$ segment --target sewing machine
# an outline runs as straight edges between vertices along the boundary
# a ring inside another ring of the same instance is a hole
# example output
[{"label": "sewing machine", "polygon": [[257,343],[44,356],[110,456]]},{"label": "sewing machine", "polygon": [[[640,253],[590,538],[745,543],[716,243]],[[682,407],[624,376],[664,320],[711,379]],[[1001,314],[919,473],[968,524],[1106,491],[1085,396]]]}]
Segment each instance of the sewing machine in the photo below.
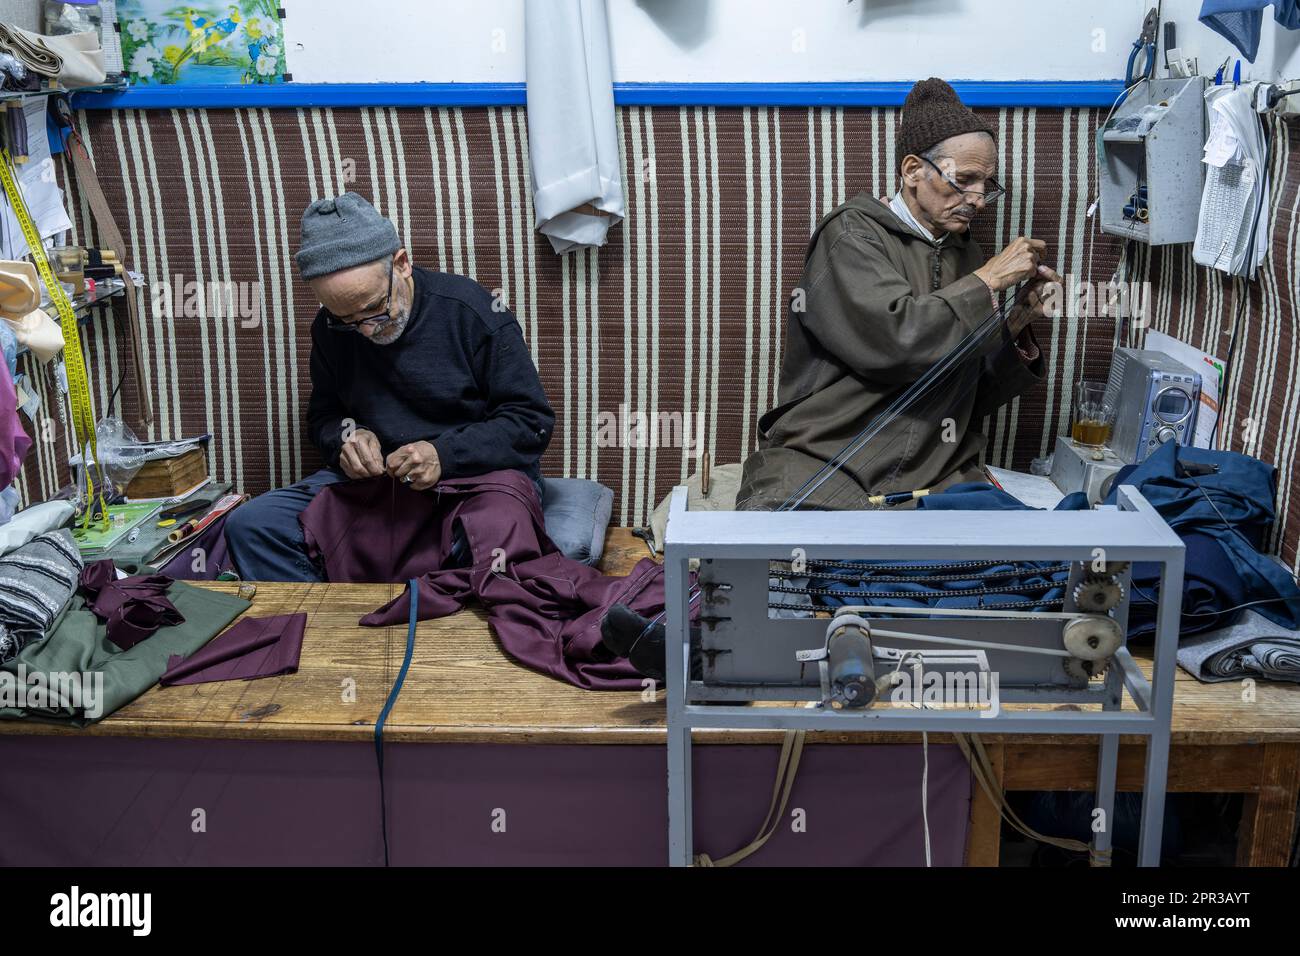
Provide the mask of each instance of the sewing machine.
[{"label": "sewing machine", "polygon": [[[789,511],[775,513],[689,512],[684,487],[673,492],[665,536],[670,864],[687,865],[692,858],[691,799],[691,732],[694,727],[904,732],[1097,734],[1101,740],[1096,803],[1106,823],[1093,839],[1093,860],[1109,860],[1120,734],[1148,737],[1139,863],[1154,866],[1159,859],[1183,573],[1183,544],[1134,487],[1122,486],[1117,505],[1085,512]],[[820,595],[819,581],[845,581],[861,571],[861,561],[880,562],[912,576],[923,561],[928,580],[976,581],[977,608],[908,607],[885,592],[838,608],[814,608],[806,599]],[[1148,681],[1126,647],[1133,561],[1160,565],[1153,678]],[[998,574],[986,566],[1015,562],[1047,562],[1066,578],[1059,597],[1016,604],[999,598]],[[916,684],[942,687],[937,703],[915,692]],[[687,620],[698,603],[698,640],[693,647]],[[699,560],[696,583],[692,586],[688,562]],[[1057,705],[1031,711],[1016,704]],[[966,699],[947,690],[967,687]],[[1126,694],[1134,709],[1121,710]]]}]

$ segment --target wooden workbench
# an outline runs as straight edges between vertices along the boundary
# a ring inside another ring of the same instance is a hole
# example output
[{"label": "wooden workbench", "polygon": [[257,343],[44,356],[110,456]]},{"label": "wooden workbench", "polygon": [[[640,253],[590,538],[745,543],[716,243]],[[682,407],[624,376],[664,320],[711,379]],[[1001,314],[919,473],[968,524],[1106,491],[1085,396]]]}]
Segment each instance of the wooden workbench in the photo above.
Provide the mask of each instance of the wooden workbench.
[{"label": "wooden workbench", "polygon": [[[361,628],[357,619],[401,592],[399,585],[259,584],[251,613],[261,616],[302,611],[309,615],[299,672],[284,677],[154,689],[95,726],[82,731],[24,722],[0,722],[0,734],[75,734],[90,736],[367,741],[404,656],[406,627]],[[415,655],[401,696],[388,720],[384,737],[392,742],[526,744],[664,744],[663,703],[644,700],[639,692],[587,692],[525,669],[505,657],[479,610],[419,624]],[[1246,797],[1238,858],[1242,864],[1283,866],[1288,861],[1300,788],[1300,686],[1259,682],[1254,701],[1244,701],[1239,683],[1203,684],[1178,670],[1169,772],[1169,791],[1243,793]],[[983,737],[1006,790],[1092,790],[1095,782],[1096,737],[988,734]],[[977,790],[973,803],[967,858],[974,865],[997,865],[1001,824],[993,805]],[[646,553],[646,546],[623,528],[609,533],[603,566],[609,573],[624,573]],[[1140,790],[1144,746],[1137,737],[1125,739],[1120,758],[1120,789]],[[809,743],[913,743],[916,735],[826,732],[808,734]],[[778,732],[695,731],[700,743],[767,743],[779,738]],[[233,592],[235,585],[204,585]]]}]

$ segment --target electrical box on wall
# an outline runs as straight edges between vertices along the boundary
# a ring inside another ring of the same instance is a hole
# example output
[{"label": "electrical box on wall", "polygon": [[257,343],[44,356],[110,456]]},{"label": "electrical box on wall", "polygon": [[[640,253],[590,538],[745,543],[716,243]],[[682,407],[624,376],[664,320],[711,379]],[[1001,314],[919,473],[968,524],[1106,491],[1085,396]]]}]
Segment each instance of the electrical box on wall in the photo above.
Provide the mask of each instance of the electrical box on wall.
[{"label": "electrical box on wall", "polygon": [[1202,158],[1206,126],[1203,76],[1186,79],[1159,79],[1142,81],[1129,94],[1100,133],[1101,162],[1100,207],[1101,231],[1155,245],[1193,242],[1196,236],[1204,177]]}]

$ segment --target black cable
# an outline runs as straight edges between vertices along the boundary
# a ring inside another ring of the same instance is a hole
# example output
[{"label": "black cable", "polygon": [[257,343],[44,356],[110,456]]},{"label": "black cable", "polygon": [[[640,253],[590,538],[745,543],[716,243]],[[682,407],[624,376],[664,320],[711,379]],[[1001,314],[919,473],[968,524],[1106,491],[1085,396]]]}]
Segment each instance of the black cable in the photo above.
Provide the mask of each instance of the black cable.
[{"label": "black cable", "polygon": [[[1240,610],[1264,604],[1283,603],[1289,603],[1300,601],[1300,598],[1271,598],[1247,602],[1212,612],[1181,612],[1181,617],[1193,617],[1216,618]],[[1131,590],[1143,598],[1146,603],[1153,605],[1158,604],[1158,600],[1136,585],[1130,582]]]},{"label": "black cable", "polygon": [[[116,400],[125,380],[127,373],[126,363],[122,363],[122,368],[116,385],[109,397],[103,417],[107,418],[113,415]],[[123,328],[121,324],[114,321],[114,325],[119,341],[119,351],[122,351],[122,338]],[[134,289],[129,289],[127,294],[133,294]],[[130,282],[129,276],[125,281]]]}]

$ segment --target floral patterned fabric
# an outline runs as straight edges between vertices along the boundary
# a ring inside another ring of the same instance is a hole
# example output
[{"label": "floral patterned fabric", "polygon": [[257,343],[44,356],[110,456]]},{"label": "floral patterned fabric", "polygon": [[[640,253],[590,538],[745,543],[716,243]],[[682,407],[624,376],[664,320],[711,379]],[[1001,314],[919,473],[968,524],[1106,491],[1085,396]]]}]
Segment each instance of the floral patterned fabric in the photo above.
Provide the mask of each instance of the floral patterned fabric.
[{"label": "floral patterned fabric", "polygon": [[281,81],[285,73],[284,46],[276,4],[270,0],[245,0],[201,6],[178,6],[168,0],[123,0],[118,4],[124,59],[129,79],[134,84],[202,83],[207,84],[264,83]]}]

